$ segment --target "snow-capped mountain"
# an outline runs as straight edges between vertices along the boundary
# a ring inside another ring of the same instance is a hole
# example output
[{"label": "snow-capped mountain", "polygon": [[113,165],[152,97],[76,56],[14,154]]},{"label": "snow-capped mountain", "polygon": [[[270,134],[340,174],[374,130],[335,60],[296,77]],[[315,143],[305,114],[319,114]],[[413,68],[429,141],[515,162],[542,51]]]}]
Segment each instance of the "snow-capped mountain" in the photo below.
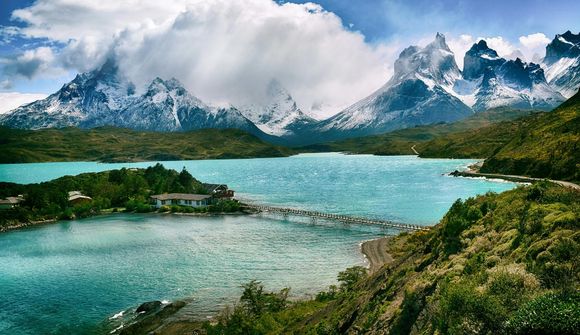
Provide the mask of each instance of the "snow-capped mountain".
[{"label": "snow-capped mountain", "polygon": [[164,131],[184,131],[208,128],[235,128],[244,130],[263,138],[268,137],[234,107],[220,108],[209,106],[192,95],[175,79],[165,81],[159,78],[152,81],[144,94],[137,95],[132,84],[120,76],[113,62],[107,62],[101,69],[79,75],[72,81],[64,86],[57,92],[44,99],[20,107],[2,116],[0,123],[10,127],[30,129],[75,126],[83,128],[90,128],[107,125],[141,130]]},{"label": "snow-capped mountain", "polygon": [[461,73],[456,63],[452,52],[447,45],[444,36],[438,33],[434,41],[424,48],[413,46],[409,47],[402,51],[395,64],[393,77],[385,85],[368,97],[358,102],[336,115],[327,120],[321,122],[318,128],[320,132],[324,133],[331,138],[358,136],[381,133],[396,129],[445,121],[449,122],[470,116],[473,112],[462,101],[450,93],[456,81],[461,78]]},{"label": "snow-capped mountain", "polygon": [[268,134],[276,136],[287,137],[293,137],[310,128],[317,121],[303,113],[287,90],[276,80],[272,80],[267,87],[266,96],[266,101],[262,104],[257,104],[238,107],[243,115],[254,123],[259,129]]},{"label": "snow-capped mountain", "polygon": [[524,62],[519,58],[508,60],[499,56],[496,51],[488,47],[485,41],[481,40],[469,49],[464,58],[463,79],[456,82],[453,89],[454,94],[477,112],[497,107],[510,107],[528,109],[542,109],[549,110],[555,107],[566,99],[547,83],[543,70],[538,64]]},{"label": "snow-capped mountain", "polygon": [[109,61],[98,70],[78,75],[70,82],[64,85],[60,90],[44,99],[27,104],[3,115],[0,119],[0,123],[11,127],[32,129],[74,126],[89,128],[103,125],[105,120],[112,112],[125,104],[128,97],[133,94],[134,88],[130,83],[119,76],[115,64]]},{"label": "snow-capped mountain", "polygon": [[573,34],[570,30],[561,35],[556,35],[554,39],[546,46],[546,55],[543,61],[543,66],[545,69],[545,76],[550,85],[560,92],[564,97],[569,98],[579,91],[580,83],[580,34]]},{"label": "snow-capped mountain", "polygon": [[480,78],[488,67],[495,69],[505,62],[505,60],[499,56],[495,50],[489,48],[485,40],[481,40],[472,46],[466,53],[464,57],[464,64],[463,77],[467,80],[472,80]]}]

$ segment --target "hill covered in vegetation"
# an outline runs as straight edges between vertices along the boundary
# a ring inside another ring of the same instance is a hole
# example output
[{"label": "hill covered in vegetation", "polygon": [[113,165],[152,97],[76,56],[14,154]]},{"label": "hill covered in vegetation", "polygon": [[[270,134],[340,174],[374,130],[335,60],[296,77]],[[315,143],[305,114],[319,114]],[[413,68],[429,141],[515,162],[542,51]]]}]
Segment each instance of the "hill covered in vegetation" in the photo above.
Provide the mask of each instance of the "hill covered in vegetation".
[{"label": "hill covered in vegetation", "polygon": [[313,300],[293,302],[287,301],[288,291],[267,292],[260,282],[251,282],[245,286],[238,305],[223,312],[213,323],[171,322],[156,330],[156,334],[185,334],[197,329],[210,334],[577,334],[580,322],[580,192],[544,182],[498,194],[491,193],[455,203],[438,225],[430,231],[402,234],[392,238],[388,251],[395,259],[371,276],[361,267],[350,268],[339,275],[339,285],[318,294]]},{"label": "hill covered in vegetation", "polygon": [[489,157],[485,161],[481,169],[482,172],[491,172],[507,174],[528,175],[535,177],[580,181],[580,93],[578,93],[552,112],[542,114],[525,122],[518,132],[514,134],[509,142],[499,148]]},{"label": "hill covered in vegetation", "polygon": [[458,133],[469,130],[483,128],[501,122],[515,119],[532,114],[537,111],[523,110],[518,110],[503,108],[498,108],[475,114],[466,119],[452,123],[442,123],[425,126],[419,126],[395,131],[384,134],[373,136],[354,138],[340,141],[318,144],[307,146],[299,149],[300,151],[329,152],[346,152],[356,154],[397,155],[412,155],[416,153],[411,149],[415,145],[417,150],[423,147],[424,144],[436,138],[450,134]]},{"label": "hill covered in vegetation", "polygon": [[527,175],[533,177],[580,181],[580,93],[576,95],[551,112],[539,113],[508,122],[504,122],[473,130],[445,135],[418,146],[421,157],[470,158],[486,158],[480,172],[520,175]]},{"label": "hill covered in vegetation", "polygon": [[283,157],[292,154],[292,150],[267,143],[248,133],[233,129],[210,129],[188,132],[169,133],[157,132],[146,132],[106,127],[87,130],[75,128],[32,130],[22,130],[0,127],[0,164],[63,161],[91,161],[114,162],[153,161],[206,159],[273,157]]}]

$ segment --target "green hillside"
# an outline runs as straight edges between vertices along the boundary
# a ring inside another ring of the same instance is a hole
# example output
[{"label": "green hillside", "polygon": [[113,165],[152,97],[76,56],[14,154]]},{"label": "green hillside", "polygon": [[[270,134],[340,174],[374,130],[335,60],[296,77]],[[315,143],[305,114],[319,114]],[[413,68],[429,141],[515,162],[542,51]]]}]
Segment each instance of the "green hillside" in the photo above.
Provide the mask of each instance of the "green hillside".
[{"label": "green hillside", "polygon": [[543,114],[524,123],[519,131],[513,135],[512,139],[487,158],[481,168],[482,172],[493,172],[507,174],[527,175],[537,177],[576,181],[580,181],[580,93],[577,94],[552,112]]},{"label": "green hillside", "polygon": [[309,300],[292,302],[287,299],[288,291],[267,292],[259,282],[253,281],[243,286],[244,290],[239,302],[234,308],[226,309],[212,324],[170,319],[129,329],[122,334],[138,334],[137,329],[163,334],[205,333],[210,334],[577,334],[580,324],[580,192],[544,182],[498,194],[491,193],[462,201],[456,201],[440,223],[429,231],[401,234],[391,239],[386,249],[394,259],[370,276],[363,267],[350,268],[338,275],[339,284]]},{"label": "green hillside", "polygon": [[365,137],[355,138],[333,142],[312,145],[300,148],[301,151],[330,152],[345,152],[359,154],[394,155],[411,155],[415,152],[410,148],[415,145],[417,151],[424,143],[439,137],[468,130],[482,128],[503,121],[516,119],[520,117],[529,115],[535,111],[527,110],[517,110],[501,108],[475,114],[466,119],[453,123],[448,124],[444,123],[426,126],[420,126],[400,130],[380,135]]},{"label": "green hillside", "polygon": [[210,129],[190,132],[176,133],[144,132],[107,127],[88,130],[73,128],[37,130],[35,131],[0,128],[0,163],[18,163],[64,161],[92,161],[115,162],[150,161],[205,159],[272,157],[281,157],[293,154],[290,149],[272,145],[261,140],[254,136],[239,130],[229,129],[224,130]]},{"label": "green hillside", "polygon": [[[372,276],[362,279],[334,296],[325,306],[284,327],[280,333],[309,334],[342,334],[346,333],[401,334],[574,334],[580,327],[580,225],[580,193],[545,183],[498,194],[491,194],[456,202],[438,225],[430,232],[398,235],[388,247],[395,260]],[[259,325],[269,325],[269,317],[261,317]]]},{"label": "green hillside", "polygon": [[580,181],[580,94],[577,94],[552,112],[539,113],[508,122],[504,122],[477,129],[442,136],[417,146],[421,157],[486,158],[480,172],[508,174],[575,181]]}]

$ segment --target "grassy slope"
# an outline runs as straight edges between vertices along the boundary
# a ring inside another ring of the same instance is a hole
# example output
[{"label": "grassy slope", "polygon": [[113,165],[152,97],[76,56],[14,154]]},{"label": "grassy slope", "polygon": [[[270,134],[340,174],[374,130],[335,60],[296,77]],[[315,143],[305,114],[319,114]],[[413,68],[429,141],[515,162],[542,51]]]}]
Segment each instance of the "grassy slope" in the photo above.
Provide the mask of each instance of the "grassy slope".
[{"label": "grassy slope", "polygon": [[456,202],[438,225],[430,231],[399,235],[393,239],[388,250],[396,259],[370,277],[359,281],[354,290],[340,294],[336,299],[323,304],[315,301],[298,303],[280,312],[270,313],[250,321],[255,334],[517,334],[573,334],[580,326],[580,198],[580,192],[545,183],[541,183],[498,194],[491,194]]},{"label": "grassy slope", "polygon": [[345,152],[363,154],[392,155],[411,155],[415,153],[411,150],[412,145],[417,145],[417,151],[421,146],[421,144],[450,133],[455,133],[473,129],[482,128],[498,122],[515,119],[524,116],[529,115],[533,111],[524,110],[496,109],[473,115],[472,117],[450,124],[440,124],[425,126],[420,126],[396,131],[380,135],[350,139],[327,143],[312,145],[300,148],[303,151],[324,151]]},{"label": "grassy slope", "polygon": [[477,129],[445,135],[428,142],[424,143],[417,147],[421,157],[486,158],[481,172],[509,174],[576,181],[580,181],[580,94],[577,94],[552,112],[539,113],[508,122],[504,122]]},{"label": "grassy slope", "polygon": [[176,160],[198,159],[231,158],[276,157],[287,156],[291,154],[291,150],[264,142],[254,136],[239,130],[230,129],[226,130],[220,130],[210,129],[192,132],[174,133],[141,132],[126,129],[110,128],[106,127],[88,130],[73,128],[39,130],[35,131],[0,128],[0,163],[18,163],[60,161],[103,161],[107,162],[124,161]]},{"label": "grassy slope", "polygon": [[486,159],[482,168],[482,172],[493,172],[507,174],[526,175],[575,181],[580,181],[580,93],[578,93],[551,113],[543,113],[537,117],[527,120],[506,144],[502,146]]}]

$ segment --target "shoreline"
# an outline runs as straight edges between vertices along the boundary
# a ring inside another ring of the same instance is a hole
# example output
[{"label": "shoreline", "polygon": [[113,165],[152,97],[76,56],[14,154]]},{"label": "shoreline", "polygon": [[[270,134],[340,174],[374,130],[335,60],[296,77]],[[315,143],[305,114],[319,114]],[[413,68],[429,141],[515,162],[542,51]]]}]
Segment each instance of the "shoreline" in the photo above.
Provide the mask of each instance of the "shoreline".
[{"label": "shoreline", "polygon": [[513,175],[507,175],[491,173],[482,173],[473,171],[470,167],[467,170],[461,171],[456,170],[452,172],[448,173],[448,175],[455,177],[471,178],[476,179],[483,178],[489,180],[500,180],[514,183],[523,184],[529,184],[540,181],[546,180],[550,182],[564,187],[580,190],[580,185],[571,182],[558,180],[554,180],[545,178],[539,178],[523,176]]},{"label": "shoreline", "polygon": [[393,262],[393,258],[391,254],[387,252],[387,247],[391,240],[393,236],[387,236],[362,242],[359,251],[363,254],[368,264],[369,275],[374,273],[386,264]]},{"label": "shoreline", "polygon": [[90,216],[66,220],[64,219],[50,219],[26,222],[16,222],[14,225],[0,226],[0,234],[12,231],[25,229],[34,227],[62,222],[70,222],[85,219],[109,215],[120,214],[139,214],[162,215],[169,215],[184,216],[199,217],[222,216],[231,216],[252,215],[252,213],[242,211],[232,212],[201,213],[164,212],[157,212],[159,211],[141,213],[135,212],[128,212],[120,211],[114,212],[105,210]]}]

